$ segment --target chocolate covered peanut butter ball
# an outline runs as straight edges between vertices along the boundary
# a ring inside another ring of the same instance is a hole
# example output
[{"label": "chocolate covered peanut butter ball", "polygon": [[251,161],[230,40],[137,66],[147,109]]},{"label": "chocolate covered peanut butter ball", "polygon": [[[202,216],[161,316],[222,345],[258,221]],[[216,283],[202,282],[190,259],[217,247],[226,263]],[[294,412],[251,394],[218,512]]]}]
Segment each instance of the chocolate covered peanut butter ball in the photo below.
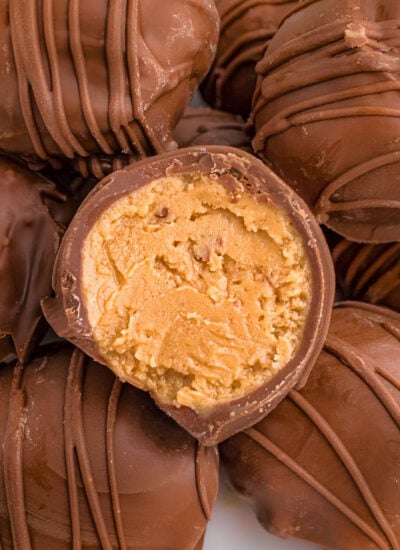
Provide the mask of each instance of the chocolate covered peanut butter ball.
[{"label": "chocolate covered peanut butter ball", "polygon": [[262,418],[296,384],[305,378],[322,346],[328,326],[334,291],[333,269],[328,249],[318,224],[300,198],[258,159],[238,149],[209,146],[184,149],[140,162],[109,176],[90,194],[76,215],[64,239],[54,273],[55,297],[45,301],[44,312],[55,331],[113,370],[119,378],[151,393],[160,406],[203,443],[214,444]]},{"label": "chocolate covered peanut butter ball", "polygon": [[63,234],[74,212],[76,205],[75,199],[59,184],[54,183],[31,171],[17,161],[0,155],[0,361],[16,354],[21,362],[27,360],[36,342],[45,332],[47,325],[44,321],[40,302],[51,293],[51,278],[57,251]]},{"label": "chocolate covered peanut butter ball", "polygon": [[177,147],[171,134],[194,90],[209,68],[214,56],[218,35],[219,21],[214,2],[209,0],[137,0],[122,2],[59,0],[52,2],[41,0],[2,0],[0,7],[0,87],[2,91],[0,102],[0,149],[20,155],[38,166],[50,163],[57,168],[67,163],[86,176],[90,174],[100,178],[106,173],[141,158]]},{"label": "chocolate covered peanut butter ball", "polygon": [[259,424],[235,436],[221,445],[221,457],[233,485],[251,501],[260,522],[267,530],[279,536],[305,539],[330,550],[397,550],[400,546],[400,494],[399,475],[400,451],[400,315],[388,309],[358,302],[340,303],[334,310],[326,343],[304,388],[300,391],[292,390],[286,399]]},{"label": "chocolate covered peanut butter ball", "polygon": [[257,133],[253,143],[255,151],[277,171],[303,198],[312,209],[319,221],[351,241],[376,243],[400,241],[400,185],[399,102],[400,4],[395,0],[312,0],[300,3],[287,17],[273,38],[263,59],[257,66],[259,78],[254,98],[252,115]]},{"label": "chocolate covered peanut butter ball", "polygon": [[113,374],[68,344],[57,344],[56,348],[44,348],[32,362],[23,367],[19,363],[0,366],[0,543],[2,549],[67,550],[74,548],[82,550],[201,550],[204,533],[217,492],[218,482],[218,461],[216,449],[203,447],[157,408],[147,394],[117,380]]}]

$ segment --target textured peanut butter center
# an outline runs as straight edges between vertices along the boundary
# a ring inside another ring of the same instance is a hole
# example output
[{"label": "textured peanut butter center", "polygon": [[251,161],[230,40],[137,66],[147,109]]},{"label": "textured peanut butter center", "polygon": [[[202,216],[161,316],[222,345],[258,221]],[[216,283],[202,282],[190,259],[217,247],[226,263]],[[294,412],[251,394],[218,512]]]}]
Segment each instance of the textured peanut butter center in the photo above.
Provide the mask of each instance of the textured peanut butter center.
[{"label": "textured peanut butter center", "polygon": [[146,390],[152,391],[165,403],[201,410],[246,395],[270,379],[293,357],[300,342],[310,301],[311,274],[301,239],[288,217],[279,207],[258,201],[247,192],[234,195],[217,179],[198,175],[162,177],[118,200],[102,214],[87,236],[82,251],[82,287],[90,323],[99,349],[117,375]]}]

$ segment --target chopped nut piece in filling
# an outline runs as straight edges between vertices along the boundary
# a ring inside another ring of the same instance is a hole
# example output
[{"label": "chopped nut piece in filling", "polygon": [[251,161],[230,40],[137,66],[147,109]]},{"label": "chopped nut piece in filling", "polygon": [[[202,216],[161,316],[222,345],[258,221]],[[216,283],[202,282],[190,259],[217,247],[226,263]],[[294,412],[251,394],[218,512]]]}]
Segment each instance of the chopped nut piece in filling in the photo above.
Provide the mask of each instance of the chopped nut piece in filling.
[{"label": "chopped nut piece in filling", "polygon": [[259,201],[247,191],[235,197],[220,180],[196,174],[161,178],[119,199],[104,211],[89,233],[82,250],[82,284],[87,311],[95,340],[103,356],[118,375],[153,393],[164,403],[201,410],[247,395],[272,378],[295,354],[301,341],[311,297],[311,271],[301,238],[285,212],[274,204]]}]

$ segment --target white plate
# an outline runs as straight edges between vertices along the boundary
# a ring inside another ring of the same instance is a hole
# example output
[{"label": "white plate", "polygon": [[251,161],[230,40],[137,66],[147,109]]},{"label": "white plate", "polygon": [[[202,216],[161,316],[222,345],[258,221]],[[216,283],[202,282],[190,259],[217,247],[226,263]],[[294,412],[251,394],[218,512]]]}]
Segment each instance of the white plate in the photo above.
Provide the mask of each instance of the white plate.
[{"label": "white plate", "polygon": [[208,527],[203,550],[318,550],[318,547],[310,543],[291,539],[284,540],[269,534],[259,524],[249,503],[228,486],[222,476],[218,499],[213,512],[213,517]]}]

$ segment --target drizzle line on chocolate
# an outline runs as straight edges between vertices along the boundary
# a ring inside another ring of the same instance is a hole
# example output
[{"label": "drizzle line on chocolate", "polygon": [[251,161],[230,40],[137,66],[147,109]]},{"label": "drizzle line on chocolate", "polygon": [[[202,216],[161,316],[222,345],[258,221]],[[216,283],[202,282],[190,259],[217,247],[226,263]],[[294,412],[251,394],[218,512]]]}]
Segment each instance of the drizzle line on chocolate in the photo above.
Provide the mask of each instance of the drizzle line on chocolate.
[{"label": "drizzle line on chocolate", "polygon": [[[267,29],[259,28],[245,32],[232,41],[230,47],[226,49],[218,59],[217,66],[214,72],[216,76],[216,108],[223,108],[223,104],[221,99],[223,88],[235,72],[242,66],[251,63],[257,63],[261,58],[270,41],[274,34],[275,29]],[[221,24],[221,35],[237,20],[245,16],[246,13],[249,9],[271,5],[271,7],[284,5],[288,3],[291,4],[295,0],[285,0],[276,2],[263,0],[243,0],[239,2],[236,0],[225,8],[220,10]]]},{"label": "drizzle line on chocolate", "polygon": [[[69,361],[67,378],[65,382],[63,410],[64,449],[68,500],[66,504],[70,513],[71,549],[80,550],[84,544],[80,513],[80,494],[85,498],[99,545],[104,550],[112,550],[117,545],[122,550],[127,550],[128,544],[124,531],[116,468],[115,441],[115,426],[117,419],[118,408],[124,384],[115,378],[108,397],[106,422],[105,427],[108,491],[114,526],[107,526],[94,480],[92,466],[89,459],[83,415],[84,387],[89,358],[79,350],[75,349]],[[8,408],[8,415],[3,445],[3,468],[8,516],[12,534],[12,541],[15,548],[30,550],[32,545],[28,524],[29,510],[25,510],[23,445],[26,438],[25,427],[27,420],[27,398],[23,383],[24,367],[17,362],[14,366]],[[194,460],[193,485],[197,493],[199,508],[208,520],[211,516],[211,505],[207,489],[207,471],[208,457],[215,453],[215,449],[209,449],[199,444],[194,444]],[[40,361],[47,363],[47,357],[42,357]]]},{"label": "drizzle line on chocolate", "polygon": [[197,442],[195,449],[195,471],[197,492],[201,508],[207,521],[211,520],[211,507],[207,493],[207,487],[205,482],[203,468],[207,453],[210,452],[208,448],[204,446]]},{"label": "drizzle line on chocolate", "polygon": [[81,549],[81,541],[76,466],[79,468],[88,503],[99,540],[104,550],[112,550],[112,544],[108,535],[100,504],[94,483],[85,438],[85,434],[83,425],[82,392],[85,365],[88,359],[81,351],[75,350],[71,358],[65,395],[64,414],[64,429],[68,484],[70,497],[70,507],[72,523],[73,550]]},{"label": "drizzle line on chocolate", "polygon": [[[368,358],[368,363],[359,355],[359,351],[352,346],[341,339],[332,335],[328,335],[324,348],[327,352],[332,354],[343,364],[352,370],[368,385],[371,390],[386,409],[388,413],[399,428],[400,430],[400,407],[396,401],[382,382],[376,375],[378,373],[382,376],[383,369],[376,364],[371,358]],[[368,366],[372,363],[372,367]]]},{"label": "drizzle line on chocolate", "polygon": [[356,299],[366,300],[375,303],[382,301],[393,291],[398,287],[400,288],[400,243],[391,243],[387,245],[359,244],[343,239],[332,249],[332,256],[334,263],[338,265],[339,271],[342,269],[341,265],[343,253],[350,258],[351,256],[351,261],[346,269],[343,282],[345,292],[351,289],[351,295]]},{"label": "drizzle line on chocolate", "polygon": [[398,339],[400,342],[400,329],[391,323],[387,321],[385,321],[381,323],[381,327],[394,337]]},{"label": "drizzle line on chocolate", "polygon": [[338,498],[328,489],[323,485],[313,476],[303,468],[299,464],[276,445],[267,437],[255,429],[251,427],[242,433],[258,444],[294,473],[307,484],[311,487],[336,508],[340,512],[344,515],[373,541],[374,541],[381,550],[387,550],[387,543],[380,533],[372,528],[357,514]]},{"label": "drizzle line on chocolate", "polygon": [[[71,0],[68,4],[67,22],[69,47],[79,95],[81,114],[89,134],[103,155],[112,155],[114,151],[113,141],[129,160],[145,157],[148,149],[155,153],[164,152],[164,147],[158,138],[154,129],[147,121],[139,65],[139,46],[143,38],[140,31],[139,0],[129,0],[122,2],[111,0],[108,4],[104,45],[109,87],[109,113],[107,129],[102,132],[96,116],[83,47],[82,26],[80,19],[81,0]],[[24,121],[36,155],[43,160],[52,161],[39,129],[43,125],[62,156],[73,159],[77,167],[85,168],[98,176],[102,175],[101,160],[91,157],[91,152],[73,132],[67,117],[61,70],[61,60],[57,48],[54,21],[54,0],[43,0],[42,11],[38,10],[38,1],[16,0],[9,3],[10,33],[18,80],[19,100]],[[152,97],[153,102],[178,85],[188,73],[189,61],[173,68],[162,67],[166,83]],[[160,67],[156,59],[149,55],[147,62],[157,71]],[[115,168],[121,167],[121,160],[109,159],[109,163]],[[130,96],[131,104],[126,101]],[[42,34],[44,51],[42,51]]]},{"label": "drizzle line on chocolate", "polygon": [[[356,285],[355,290],[357,291],[363,286],[370,284],[366,295],[374,297],[374,301],[378,301],[383,299],[400,284],[400,243],[390,248],[373,262],[371,263],[370,268],[365,270],[365,273],[360,279]],[[388,263],[392,266],[384,273],[374,280],[373,277],[382,265],[387,265]]]},{"label": "drizzle line on chocolate", "polygon": [[[77,496],[76,466],[78,466],[86,493],[87,499],[100,542],[104,549],[112,549],[112,544],[108,535],[94,483],[88,456],[83,425],[82,408],[82,393],[85,365],[88,359],[82,352],[76,349],[71,359],[65,398],[65,441],[69,491],[71,496],[70,505],[73,530],[73,544],[76,549],[80,548],[81,542],[79,520],[79,506]],[[117,378],[113,385],[108,402],[106,435],[107,445],[108,471],[110,490],[114,520],[119,545],[122,550],[127,548],[122,521],[115,466],[114,439],[114,429],[120,395],[123,385]],[[203,446],[199,445],[196,450],[196,483],[198,491],[199,501],[206,518],[209,519],[211,514],[210,506],[206,493],[202,470],[204,459],[204,453],[208,451]]]},{"label": "drizzle line on chocolate", "polygon": [[26,419],[25,396],[21,386],[23,371],[23,367],[17,363],[14,372],[11,387],[9,405],[9,410],[3,446],[5,488],[8,505],[12,536],[14,547],[26,550],[30,550],[31,546],[30,537],[26,518],[23,479],[23,443]]},{"label": "drizzle line on chocolate", "polygon": [[400,151],[396,151],[385,155],[378,156],[366,162],[359,164],[340,176],[324,188],[315,206],[315,211],[318,215],[326,212],[343,211],[358,208],[393,208],[400,209],[400,201],[387,199],[363,199],[344,202],[334,202],[330,198],[339,190],[355,179],[381,167],[399,162],[400,158]]},{"label": "drizzle line on chocolate", "polygon": [[[373,494],[359,468],[338,435],[315,408],[296,390],[292,390],[288,397],[312,422],[331,446],[346,469],[358,490],[390,545],[390,550],[396,550],[400,548],[393,530]],[[379,378],[381,377],[388,382],[395,388],[400,391],[400,383],[393,376],[368,356],[368,361],[360,355],[358,350],[338,337],[328,335],[324,350],[333,355],[340,361],[342,365],[350,369],[364,381],[400,430],[400,406]],[[295,461],[269,440],[266,436],[252,428],[243,433],[267,450],[278,460],[296,474],[360,528],[382,549],[388,547],[377,531],[373,530],[357,515],[305,470]],[[384,321],[380,315],[378,321],[381,328],[400,341],[400,330],[389,321]],[[356,305],[361,309],[379,314],[379,308],[365,304]],[[346,303],[352,306],[352,301]]]},{"label": "drizzle line on chocolate", "polygon": [[400,391],[400,384],[396,378],[387,372],[379,368],[376,370],[377,374],[378,374],[393,386],[398,390]]},{"label": "drizzle line on chocolate", "polygon": [[[69,43],[73,60],[79,90],[83,116],[91,134],[94,138],[100,148],[104,153],[111,154],[113,153],[112,149],[102,135],[96,120],[94,112],[92,107],[89,89],[89,83],[85,63],[80,32],[79,12],[80,0],[70,0],[68,8],[69,30]],[[110,87],[112,74],[110,70]]]},{"label": "drizzle line on chocolate", "polygon": [[[264,124],[257,134],[253,142],[254,149],[259,152],[265,150],[267,139],[292,127],[325,120],[358,116],[369,116],[400,117],[399,109],[388,109],[373,105],[369,106],[359,105],[348,107],[322,108],[330,104],[349,99],[400,89],[398,82],[386,82],[386,73],[399,73],[400,65],[397,57],[384,54],[387,47],[400,44],[400,20],[382,22],[365,21],[358,23],[341,21],[327,24],[305,33],[283,45],[257,64],[257,72],[263,77],[269,76],[261,86],[253,113],[253,117],[270,102],[289,92],[299,91],[303,88],[333,79],[366,72],[381,76],[381,82],[318,96],[309,100],[291,104]],[[325,187],[316,204],[316,214],[322,216],[326,213],[350,210],[357,208],[400,208],[400,201],[392,200],[367,199],[347,202],[336,202],[332,200],[333,194],[355,179],[373,170],[400,161],[400,151],[394,151],[387,154],[378,156],[356,166],[341,175]],[[357,51],[349,55],[343,55],[360,46],[365,46],[367,51]],[[289,76],[287,68],[296,63],[296,70]],[[382,60],[372,54],[377,51],[382,51]],[[302,3],[297,9],[303,8],[308,3]],[[358,38],[354,38],[353,34],[358,34]]]},{"label": "drizzle line on chocolate", "polygon": [[114,431],[119,399],[121,394],[122,387],[122,383],[116,378],[113,385],[108,404],[107,415],[106,436],[107,458],[107,464],[109,480],[113,514],[118,540],[119,546],[121,550],[127,550],[127,546],[125,540],[124,531],[121,514],[121,510],[115,465],[114,438]]},{"label": "drizzle line on chocolate", "polygon": [[312,422],[318,429],[330,445],[348,472],[351,478],[365,502],[376,522],[380,527],[393,548],[398,550],[397,538],[391,526],[374,496],[365,478],[343,442],[338,435],[318,411],[296,390],[292,390],[288,398],[295,403],[298,407]]}]

